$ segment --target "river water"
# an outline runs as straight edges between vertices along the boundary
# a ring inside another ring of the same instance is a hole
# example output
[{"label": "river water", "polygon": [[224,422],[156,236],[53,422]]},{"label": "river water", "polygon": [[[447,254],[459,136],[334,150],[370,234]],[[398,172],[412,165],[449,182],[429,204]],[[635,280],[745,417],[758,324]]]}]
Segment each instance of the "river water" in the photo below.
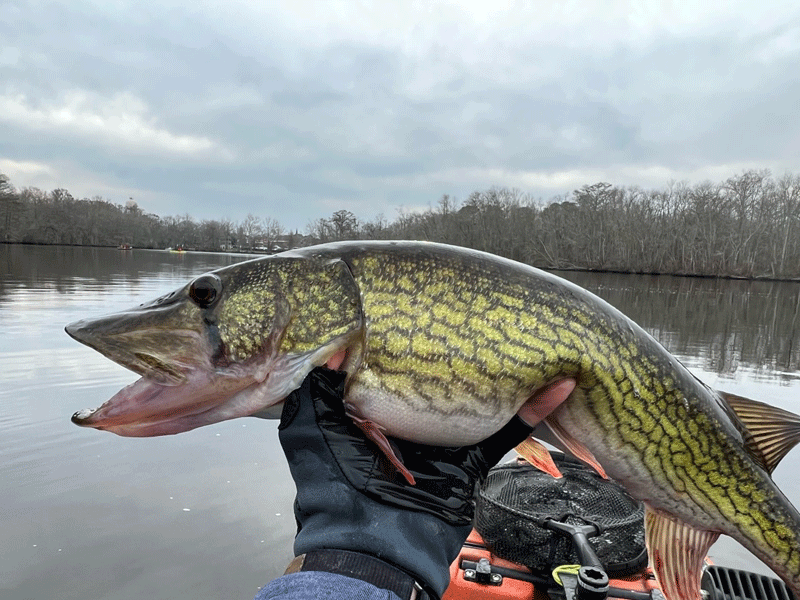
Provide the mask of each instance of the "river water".
[{"label": "river water", "polygon": [[[131,439],[73,426],[69,415],[79,409],[98,405],[137,377],[68,337],[62,327],[72,321],[134,306],[179,286],[199,273],[248,258],[236,255],[152,251],[0,245],[0,600],[177,599],[251,599],[261,585],[280,574],[292,555],[291,544],[295,526],[291,508],[294,490],[278,441],[275,421],[236,419],[167,438]],[[559,274],[593,291],[636,320],[709,385],[800,412],[800,284],[568,272]],[[717,564],[767,573],[767,569],[734,542],[721,539],[710,553]],[[777,469],[773,478],[792,500],[800,502],[800,449],[796,449]]]}]

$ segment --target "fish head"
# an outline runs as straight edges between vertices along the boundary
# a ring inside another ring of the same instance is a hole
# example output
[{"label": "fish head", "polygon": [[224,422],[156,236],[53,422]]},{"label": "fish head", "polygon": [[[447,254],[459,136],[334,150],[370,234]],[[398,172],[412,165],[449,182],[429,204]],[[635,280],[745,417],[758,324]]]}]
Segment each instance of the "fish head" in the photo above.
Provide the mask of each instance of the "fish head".
[{"label": "fish head", "polygon": [[223,420],[248,415],[279,416],[279,405],[313,368],[325,364],[335,356],[345,370],[355,369],[363,348],[363,320],[358,289],[345,262],[287,255],[277,255],[225,267],[198,277],[181,288],[135,308],[111,315],[78,321],[65,327],[68,334],[142,377],[98,408],[76,412],[72,420],[77,424],[129,436],[148,436],[173,434]]}]

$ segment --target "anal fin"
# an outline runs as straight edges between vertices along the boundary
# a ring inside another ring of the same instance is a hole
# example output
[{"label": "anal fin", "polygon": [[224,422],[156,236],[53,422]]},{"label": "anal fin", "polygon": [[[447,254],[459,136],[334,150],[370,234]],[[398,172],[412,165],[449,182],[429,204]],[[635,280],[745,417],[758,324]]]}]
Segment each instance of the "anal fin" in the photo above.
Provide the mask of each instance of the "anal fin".
[{"label": "anal fin", "polygon": [[695,528],[670,515],[646,506],[645,522],[646,542],[651,565],[656,573],[657,580],[667,600],[701,600],[701,581],[704,562],[709,549],[719,537],[719,533]]}]

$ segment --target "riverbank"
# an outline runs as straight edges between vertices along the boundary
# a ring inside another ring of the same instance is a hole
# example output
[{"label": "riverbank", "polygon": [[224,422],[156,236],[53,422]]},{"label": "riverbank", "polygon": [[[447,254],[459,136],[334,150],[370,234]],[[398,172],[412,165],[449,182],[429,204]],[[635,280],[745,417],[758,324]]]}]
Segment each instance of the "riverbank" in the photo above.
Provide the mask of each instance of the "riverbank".
[{"label": "riverbank", "polygon": [[353,239],[395,239],[428,240],[481,250],[546,269],[584,269],[597,272],[655,273],[691,276],[781,280],[800,280],[800,175],[772,176],[770,172],[749,170],[716,183],[672,184],[660,190],[618,186],[604,182],[585,185],[567,195],[544,201],[511,188],[496,188],[474,191],[463,202],[446,194],[426,209],[400,210],[393,220],[380,216],[367,221],[342,208],[327,218],[310,218],[305,234],[285,230],[273,216],[249,215],[237,224],[228,218],[196,220],[188,214],[176,217],[145,213],[134,203],[119,205],[100,199],[75,199],[65,190],[8,189],[0,205],[0,239],[13,242],[110,247],[128,244],[135,248],[184,247],[215,251],[236,249],[264,254],[319,242]]}]

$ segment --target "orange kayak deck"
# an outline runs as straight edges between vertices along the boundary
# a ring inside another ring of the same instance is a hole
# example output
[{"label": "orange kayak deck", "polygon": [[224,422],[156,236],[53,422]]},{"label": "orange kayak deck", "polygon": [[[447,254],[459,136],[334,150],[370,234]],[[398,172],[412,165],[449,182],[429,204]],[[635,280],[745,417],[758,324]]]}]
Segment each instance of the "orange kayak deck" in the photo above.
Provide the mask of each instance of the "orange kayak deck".
[{"label": "orange kayak deck", "polygon": [[[526,600],[550,600],[547,589],[559,586],[552,576],[534,573],[522,565],[502,559],[491,553],[478,533],[474,529],[466,541],[459,555],[450,567],[451,583],[441,600],[499,600],[503,599]],[[651,568],[646,568],[629,576],[610,579],[609,584],[608,598],[636,598],[639,592],[642,598],[653,598],[661,595]],[[656,595],[651,593],[657,589]]]}]

